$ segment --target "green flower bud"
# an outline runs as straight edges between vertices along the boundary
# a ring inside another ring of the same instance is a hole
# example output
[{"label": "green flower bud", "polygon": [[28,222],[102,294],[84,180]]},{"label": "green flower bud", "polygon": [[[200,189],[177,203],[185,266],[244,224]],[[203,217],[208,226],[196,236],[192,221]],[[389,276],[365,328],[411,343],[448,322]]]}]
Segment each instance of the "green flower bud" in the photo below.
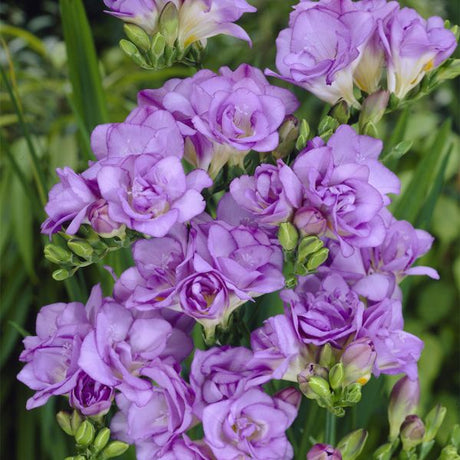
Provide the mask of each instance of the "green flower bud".
[{"label": "green flower bud", "polygon": [[67,244],[69,248],[70,249],[78,256],[83,258],[84,259],[90,259],[94,252],[94,250],[92,246],[87,242],[83,240],[75,239],[73,239],[69,241],[68,240]]},{"label": "green flower bud", "polygon": [[124,53],[130,57],[136,64],[144,68],[150,68],[149,64],[146,61],[136,46],[131,42],[127,40],[123,39],[119,42],[120,47]]},{"label": "green flower bud", "polygon": [[74,410],[70,418],[71,426],[73,434],[74,432],[75,434],[77,430],[80,426],[82,422],[82,419],[78,411]]},{"label": "green flower bud", "polygon": [[331,131],[331,135],[339,125],[339,122],[335,119],[328,115],[324,116],[326,117],[323,117],[319,124],[318,128],[318,132],[321,137],[328,132]]},{"label": "green flower bud", "polygon": [[[460,425],[456,424],[453,428],[450,440],[450,443],[456,447],[458,450],[460,447]],[[427,426],[427,421],[426,424]]]},{"label": "green flower bud", "polygon": [[329,382],[332,389],[335,390],[341,387],[343,381],[344,375],[344,367],[342,363],[336,363],[331,369],[329,373]]},{"label": "green flower bud", "polygon": [[324,244],[318,237],[313,235],[309,235],[301,239],[297,252],[297,260],[301,262],[305,261],[310,255],[312,255],[322,249]]},{"label": "green flower bud", "polygon": [[342,100],[333,106],[329,113],[329,115],[333,117],[335,119],[341,124],[346,124],[348,121],[350,117],[350,110],[348,104],[344,101]]},{"label": "green flower bud", "polygon": [[297,277],[294,275],[290,275],[285,278],[285,287],[288,289],[294,289],[297,284]]},{"label": "green flower bud", "polygon": [[56,414],[56,418],[59,425],[63,431],[67,434],[71,436],[73,436],[74,433],[72,429],[71,422],[71,415],[65,412],[61,411]]},{"label": "green flower bud", "polygon": [[457,450],[454,446],[450,445],[448,446],[447,446],[442,450],[438,460],[460,460],[460,456]]},{"label": "green flower bud", "polygon": [[[332,347],[329,343],[325,343],[321,348],[319,355],[319,364],[325,368],[330,369],[335,363],[335,359]],[[326,375],[327,377],[327,372]]]},{"label": "green flower bud", "polygon": [[377,91],[367,97],[363,103],[360,115],[359,122],[360,130],[364,131],[366,126],[369,124],[374,124],[378,122],[383,116],[387,107],[389,100],[391,94],[387,91]]},{"label": "green flower bud", "polygon": [[332,396],[330,387],[328,381],[321,377],[314,376],[309,379],[308,384],[313,393],[319,397],[327,401],[330,401]]},{"label": "green flower bud", "polygon": [[161,58],[163,55],[165,50],[166,44],[166,42],[164,36],[160,34],[162,33],[158,33],[153,36],[150,51],[151,49],[151,54],[157,59]]},{"label": "green flower bud", "polygon": [[104,460],[116,457],[121,455],[126,452],[126,451],[129,447],[129,445],[123,442],[119,441],[113,441],[103,450],[102,455],[102,460]]},{"label": "green flower bud", "polygon": [[94,450],[95,453],[99,453],[106,446],[110,439],[111,432],[109,428],[105,427],[98,432],[93,444]]},{"label": "green flower bud", "polygon": [[300,125],[299,134],[302,136],[306,139],[308,139],[311,130],[309,125],[307,121],[304,119],[302,119]]},{"label": "green flower bud", "polygon": [[429,412],[425,419],[425,424],[426,430],[424,440],[426,442],[433,440],[436,436],[436,435],[444,420],[447,410],[446,408],[440,405],[437,405]]},{"label": "green flower bud", "polygon": [[81,446],[86,447],[90,445],[93,442],[95,434],[95,429],[91,422],[85,419],[81,424],[77,430],[75,436],[76,443]]},{"label": "green flower bud", "polygon": [[307,262],[307,267],[309,271],[313,271],[315,270],[325,262],[328,258],[329,253],[329,249],[327,248],[322,248],[317,252],[310,256],[309,260]]},{"label": "green flower bud", "polygon": [[351,404],[357,404],[361,399],[361,390],[362,386],[358,383],[357,383],[349,385],[350,386],[346,387],[345,392],[344,399],[346,403]]},{"label": "green flower bud", "polygon": [[295,264],[294,269],[294,273],[295,275],[304,276],[308,274],[309,272],[309,271],[305,265],[299,264]]},{"label": "green flower bud", "polygon": [[72,276],[72,272],[66,269],[57,269],[59,270],[55,270],[52,274],[53,279],[54,279],[57,281],[62,281],[67,279],[71,277]]},{"label": "green flower bud", "polygon": [[298,120],[293,116],[289,116],[279,129],[279,139],[280,139],[278,147],[272,152],[275,158],[283,158],[292,152],[295,146],[299,131]]},{"label": "green flower bud", "polygon": [[146,51],[150,48],[150,39],[147,33],[140,27],[136,25],[132,24],[124,24],[124,30],[127,36],[131,42],[135,44],[137,48]]},{"label": "green flower bud", "polygon": [[366,430],[360,429],[354,431],[346,436],[338,443],[337,448],[341,452],[342,456],[342,460],[355,460],[360,454],[366,442],[368,434]]},{"label": "green flower bud", "polygon": [[54,244],[47,244],[44,249],[44,255],[46,259],[53,263],[58,265],[63,264],[70,263],[72,259],[72,254],[68,250]]},{"label": "green flower bud", "polygon": [[386,443],[378,448],[375,452],[373,456],[373,460],[391,460],[392,453],[393,449],[393,444],[391,443]]},{"label": "green flower bud", "polygon": [[278,239],[281,245],[286,251],[290,251],[294,249],[297,245],[298,239],[299,238],[297,228],[296,230],[295,226],[288,222],[280,223],[278,234]]},{"label": "green flower bud", "polygon": [[418,445],[422,443],[425,433],[425,427],[422,420],[416,415],[408,415],[405,419],[401,426],[400,433],[401,440],[405,451],[409,451]]},{"label": "green flower bud", "polygon": [[307,139],[303,135],[299,135],[296,141],[295,148],[300,151],[304,149],[307,143]]},{"label": "green flower bud", "polygon": [[369,122],[364,125],[363,126],[362,130],[362,134],[367,135],[373,137],[378,137],[379,134],[376,126],[373,122]]},{"label": "green flower bud", "polygon": [[170,1],[165,6],[161,12],[159,18],[159,30],[161,34],[166,38],[166,42],[169,46],[173,46],[176,40],[178,35],[179,25],[179,15],[178,10],[174,2]]}]

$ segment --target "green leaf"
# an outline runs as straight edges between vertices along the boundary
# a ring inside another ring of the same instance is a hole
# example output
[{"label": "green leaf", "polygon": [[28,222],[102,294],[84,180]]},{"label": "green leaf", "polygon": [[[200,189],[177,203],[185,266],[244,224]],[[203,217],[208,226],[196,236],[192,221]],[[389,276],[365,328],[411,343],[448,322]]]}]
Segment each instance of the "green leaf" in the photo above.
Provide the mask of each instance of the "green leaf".
[{"label": "green leaf", "polygon": [[433,143],[425,152],[415,171],[411,181],[401,198],[397,202],[394,215],[397,219],[403,219],[414,223],[426,201],[427,191],[434,180],[438,162],[443,156],[444,151],[448,148],[450,143],[449,138],[451,131],[451,120],[447,120],[442,126],[435,138]]},{"label": "green leaf", "polygon": [[73,100],[76,111],[84,122],[86,129],[84,136],[91,132],[95,126],[108,121],[108,116],[105,96],[102,85],[95,48],[90,28],[83,5],[82,0],[60,0],[61,16],[68,59],[69,75],[73,91]]}]

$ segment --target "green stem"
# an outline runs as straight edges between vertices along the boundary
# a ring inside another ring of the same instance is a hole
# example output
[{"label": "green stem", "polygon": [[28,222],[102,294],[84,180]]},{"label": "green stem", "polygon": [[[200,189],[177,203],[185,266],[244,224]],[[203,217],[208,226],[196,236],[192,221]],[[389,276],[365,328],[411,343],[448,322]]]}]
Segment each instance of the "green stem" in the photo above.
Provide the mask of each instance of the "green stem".
[{"label": "green stem", "polygon": [[334,415],[328,411],[327,410],[326,416],[325,437],[325,443],[331,445],[331,446],[335,446],[336,430],[336,419],[335,415]]},{"label": "green stem", "polygon": [[309,413],[305,420],[305,424],[303,430],[298,451],[297,460],[305,460],[307,452],[310,434],[311,434],[311,429],[313,424],[317,419],[317,415],[319,407],[316,403],[310,404],[309,405]]},{"label": "green stem", "polygon": [[23,117],[22,111],[18,103],[16,96],[5,72],[0,66],[0,70],[2,78],[14,107],[20,125],[27,143],[33,166],[33,172],[37,188],[41,203],[45,205],[47,201],[46,192],[46,183],[40,167],[37,153],[31,139],[28,127]]}]

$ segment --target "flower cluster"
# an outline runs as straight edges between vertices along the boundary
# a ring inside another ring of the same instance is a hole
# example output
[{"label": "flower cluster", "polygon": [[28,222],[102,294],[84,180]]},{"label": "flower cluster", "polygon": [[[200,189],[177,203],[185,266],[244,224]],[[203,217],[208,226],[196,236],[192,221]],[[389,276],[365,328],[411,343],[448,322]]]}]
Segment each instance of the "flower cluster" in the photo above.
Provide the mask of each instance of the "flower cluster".
[{"label": "flower cluster", "polygon": [[[379,161],[383,141],[357,133],[354,126],[336,124],[331,136],[313,137],[283,159],[275,153],[281,144],[283,122],[293,123],[298,101],[290,91],[271,85],[260,70],[243,64],[233,71],[225,66],[218,71],[200,70],[191,78],[169,80],[160,88],[140,91],[137,106],[123,122],[97,126],[90,141],[96,159],[81,175],[67,167],[58,171],[60,182],[51,189],[42,232],[50,235],[64,229],[65,237],[90,231],[98,237],[123,239],[128,229],[133,234],[132,265],[115,278],[111,296],[104,297],[100,285],[93,288],[86,306],[78,302],[47,305],[38,313],[35,336],[26,337],[20,360],[26,364],[17,378],[36,392],[27,402],[28,410],[45,404],[51,396],[66,395],[71,406],[86,417],[100,417],[110,412],[111,432],[118,440],[136,445],[137,459],[258,459],[289,460],[295,455],[286,433],[295,420],[303,394],[338,416],[361,399],[361,388],[374,374],[404,374],[401,394],[418,387],[417,364],[424,342],[404,330],[400,284],[407,275],[439,276],[433,268],[412,265],[431,248],[431,235],[391,216],[391,195],[400,193],[400,179]],[[357,107],[353,85],[370,94],[378,90],[385,65],[389,90],[402,98],[430,68],[437,66],[452,53],[455,41],[437,17],[424,21],[414,11],[383,0],[303,0],[294,8],[289,27],[279,35],[277,65],[284,79],[306,88],[332,104],[341,99]],[[179,16],[179,41],[183,47],[221,32],[248,38],[232,21],[252,9],[244,0],[104,1],[114,14],[153,33],[159,28],[166,8],[174,7]],[[312,447],[306,459],[343,458],[341,449],[322,443]],[[264,312],[264,294],[278,295],[283,303],[276,315]],[[367,435],[358,429],[342,448],[361,448]],[[392,437],[396,437],[406,412],[398,413],[400,402],[392,412]],[[251,151],[259,154],[260,163],[253,171],[243,161]],[[406,419],[406,431],[414,428],[415,419]],[[295,382],[279,386],[273,380]]]},{"label": "flower cluster", "polygon": [[349,105],[360,106],[354,95],[354,85],[362,91],[371,94],[381,88],[381,81],[386,71],[387,89],[401,99],[419,83],[427,72],[438,66],[452,54],[456,46],[455,35],[444,27],[444,21],[437,16],[424,20],[414,9],[400,7],[396,1],[376,0],[323,0],[319,1],[301,0],[290,16],[289,27],[281,32],[277,40],[277,55],[276,64],[280,74],[269,71],[268,74],[276,76],[306,89],[331,105],[343,98]]}]

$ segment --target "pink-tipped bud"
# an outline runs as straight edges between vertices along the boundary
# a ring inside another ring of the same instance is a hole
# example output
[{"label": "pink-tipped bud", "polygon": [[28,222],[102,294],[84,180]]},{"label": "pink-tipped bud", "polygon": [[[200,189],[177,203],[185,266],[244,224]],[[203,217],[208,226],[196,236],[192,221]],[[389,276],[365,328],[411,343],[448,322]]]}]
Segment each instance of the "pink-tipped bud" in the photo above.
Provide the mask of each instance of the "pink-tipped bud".
[{"label": "pink-tipped bud", "polygon": [[339,450],[335,449],[331,446],[326,444],[315,444],[310,450],[307,454],[306,460],[342,460],[342,456]]},{"label": "pink-tipped bud", "polygon": [[281,390],[275,394],[275,398],[281,399],[287,403],[291,404],[293,406],[298,410],[300,406],[302,398],[302,393],[297,390],[296,388],[292,387],[288,387]]},{"label": "pink-tipped bud", "polygon": [[308,235],[319,235],[324,234],[327,228],[327,223],[324,217],[317,209],[304,207],[299,209],[296,213],[294,217],[294,224],[298,229],[302,233]]},{"label": "pink-tipped bud", "polygon": [[371,376],[373,367],[376,359],[376,354],[374,346],[371,340],[367,338],[361,338],[350,343],[345,349],[340,361],[344,367],[344,376],[343,385],[347,386],[354,383],[358,383],[362,385],[366,384],[369,380]]}]

